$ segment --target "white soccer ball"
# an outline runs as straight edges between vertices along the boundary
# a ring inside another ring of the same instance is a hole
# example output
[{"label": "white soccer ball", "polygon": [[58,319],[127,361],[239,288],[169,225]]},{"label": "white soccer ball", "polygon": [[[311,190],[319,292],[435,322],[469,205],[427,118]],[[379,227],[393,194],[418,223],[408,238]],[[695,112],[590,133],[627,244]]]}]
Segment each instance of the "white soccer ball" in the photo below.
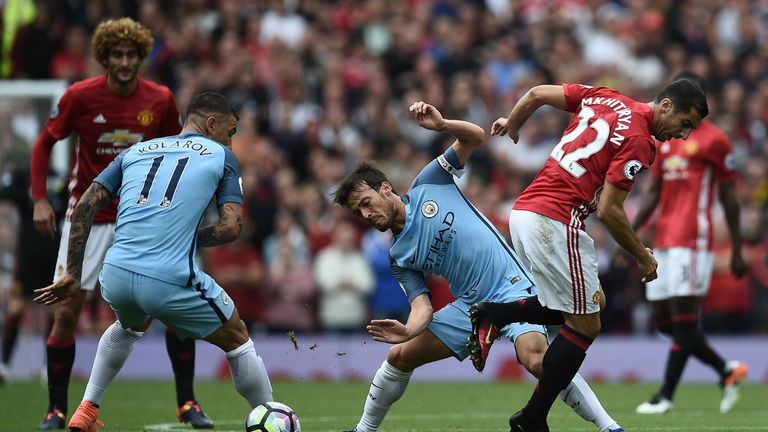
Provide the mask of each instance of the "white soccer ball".
[{"label": "white soccer ball", "polygon": [[277,402],[269,402],[257,406],[251,411],[246,420],[245,428],[246,432],[300,432],[300,423],[296,414],[291,408],[284,404]]}]

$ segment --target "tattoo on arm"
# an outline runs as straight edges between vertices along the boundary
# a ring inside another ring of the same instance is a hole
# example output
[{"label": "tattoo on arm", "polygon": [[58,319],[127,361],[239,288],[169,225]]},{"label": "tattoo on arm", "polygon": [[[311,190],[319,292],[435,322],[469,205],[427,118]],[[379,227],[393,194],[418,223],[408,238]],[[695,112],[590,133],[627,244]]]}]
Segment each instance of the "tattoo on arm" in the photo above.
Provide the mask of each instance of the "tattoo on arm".
[{"label": "tattoo on arm", "polygon": [[[232,204],[226,203],[219,207],[219,220],[214,224],[198,229],[197,245],[201,247],[209,247],[216,246],[233,241],[238,237],[243,225],[242,215],[235,212],[235,208]],[[234,224],[237,226],[236,232],[233,228]]]},{"label": "tattoo on arm", "polygon": [[112,195],[105,187],[97,183],[92,183],[78,202],[74,209],[71,219],[71,224],[68,244],[67,263],[67,272],[75,278],[79,280],[81,276],[86,243],[92,226],[94,217],[97,212],[108,205],[112,202]]}]

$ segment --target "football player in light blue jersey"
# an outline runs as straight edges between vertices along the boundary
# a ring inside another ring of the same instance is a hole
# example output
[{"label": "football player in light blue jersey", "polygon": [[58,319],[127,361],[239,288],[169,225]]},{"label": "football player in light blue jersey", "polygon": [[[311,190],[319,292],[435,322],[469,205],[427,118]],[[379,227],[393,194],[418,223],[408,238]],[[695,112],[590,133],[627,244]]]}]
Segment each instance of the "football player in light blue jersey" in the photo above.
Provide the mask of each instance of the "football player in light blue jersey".
[{"label": "football player in light blue jersey", "polygon": [[[464,164],[486,137],[483,129],[471,123],[444,119],[436,108],[424,102],[418,102],[409,107],[419,125],[430,130],[447,132],[457,139],[447,151],[427,165],[414,180],[407,194],[399,196],[384,174],[368,162],[363,162],[342,181],[334,195],[335,202],[347,208],[365,223],[381,231],[391,230],[395,236],[390,252],[391,266],[411,304],[411,311],[405,324],[392,319],[372,320],[366,328],[374,340],[394,344],[372,381],[362,417],[354,430],[358,432],[377,431],[392,404],[402,396],[414,369],[425,364],[453,356],[462,362],[470,353],[469,338],[472,328],[468,315],[469,306],[480,299],[520,299],[535,295],[535,284],[529,272],[520,263],[519,259],[485,217],[467,200],[454,182],[453,176],[462,176]],[[544,326],[525,323],[512,323],[489,337],[503,336],[514,342],[519,362],[536,377],[540,373],[542,360],[548,344]],[[584,419],[594,423],[601,431],[622,430],[606,412],[583,378],[577,375],[561,394],[562,399]],[[433,312],[424,278],[431,273],[447,278],[456,301],[437,311]]]},{"label": "football player in light blue jersey", "polygon": [[[76,294],[79,290],[85,246],[95,213],[116,198],[120,198],[114,243],[107,253],[100,276],[102,294],[119,319],[102,334],[84,398],[69,423],[69,427],[85,431],[97,430],[99,408],[104,390],[120,370],[135,344],[155,317],[176,331],[179,336],[205,340],[221,348],[226,353],[236,389],[253,406],[272,400],[272,389],[262,359],[258,356],[232,301],[218,284],[195,265],[196,248],[223,244],[238,238],[242,227],[242,194],[239,167],[230,146],[238,124],[238,113],[225,97],[216,93],[202,93],[193,98],[187,109],[181,134],[138,143],[120,154],[93,182],[76,206],[72,217],[66,274],[59,282],[36,291],[36,303],[53,304]],[[205,210],[215,195],[220,219],[213,225],[199,228]]]}]

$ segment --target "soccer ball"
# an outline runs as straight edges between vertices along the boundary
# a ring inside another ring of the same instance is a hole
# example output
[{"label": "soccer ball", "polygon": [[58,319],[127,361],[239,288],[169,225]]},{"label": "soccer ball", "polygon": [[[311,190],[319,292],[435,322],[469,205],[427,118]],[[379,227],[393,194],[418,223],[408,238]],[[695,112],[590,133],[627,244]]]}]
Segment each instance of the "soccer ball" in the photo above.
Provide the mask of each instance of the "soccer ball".
[{"label": "soccer ball", "polygon": [[246,421],[246,432],[300,432],[300,423],[296,414],[291,408],[284,404],[277,402],[266,402],[266,403],[255,407],[250,413]]}]

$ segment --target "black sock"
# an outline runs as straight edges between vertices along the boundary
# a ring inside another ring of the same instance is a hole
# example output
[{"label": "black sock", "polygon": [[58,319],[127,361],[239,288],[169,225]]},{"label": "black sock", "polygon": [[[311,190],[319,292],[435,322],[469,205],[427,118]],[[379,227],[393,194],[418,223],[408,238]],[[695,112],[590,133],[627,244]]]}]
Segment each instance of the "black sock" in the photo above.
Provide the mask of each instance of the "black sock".
[{"label": "black sock", "polygon": [[542,373],[535,391],[524,409],[526,418],[532,420],[537,424],[545,422],[547,415],[558,395],[574,377],[581,365],[586,355],[586,351],[594,340],[580,333],[564,324],[544,355]]},{"label": "black sock", "polygon": [[675,318],[675,332],[674,341],[684,349],[704,363],[710,366],[722,377],[725,373],[725,361],[708,345],[705,335],[698,327],[698,321],[696,316],[681,316]]},{"label": "black sock", "polygon": [[673,338],[674,336],[674,326],[671,320],[667,320],[656,324],[656,330],[668,337]]},{"label": "black sock", "polygon": [[75,357],[76,346],[74,337],[63,340],[59,340],[49,337],[47,343],[47,373],[49,400],[48,412],[56,408],[66,415],[67,411],[67,395],[71,372]]},{"label": "black sock", "polygon": [[659,392],[659,394],[667,399],[672,400],[676,388],[681,377],[690,353],[678,344],[673,342],[669,354],[667,361],[663,385]]},{"label": "black sock", "polygon": [[485,302],[483,308],[487,311],[489,320],[501,328],[511,323],[524,322],[535,324],[556,325],[564,323],[562,312],[550,309],[542,306],[537,297],[534,296],[508,303],[499,303]]},{"label": "black sock", "polygon": [[19,323],[23,314],[19,314],[15,315],[10,315],[6,317],[2,349],[2,362],[5,364],[10,364],[10,362],[18,335],[19,331]]},{"label": "black sock", "polygon": [[172,329],[166,328],[165,336],[167,349],[174,373],[176,389],[177,405],[179,407],[183,406],[186,402],[195,400],[193,384],[194,380],[195,354],[195,339],[189,338],[182,341]]}]

